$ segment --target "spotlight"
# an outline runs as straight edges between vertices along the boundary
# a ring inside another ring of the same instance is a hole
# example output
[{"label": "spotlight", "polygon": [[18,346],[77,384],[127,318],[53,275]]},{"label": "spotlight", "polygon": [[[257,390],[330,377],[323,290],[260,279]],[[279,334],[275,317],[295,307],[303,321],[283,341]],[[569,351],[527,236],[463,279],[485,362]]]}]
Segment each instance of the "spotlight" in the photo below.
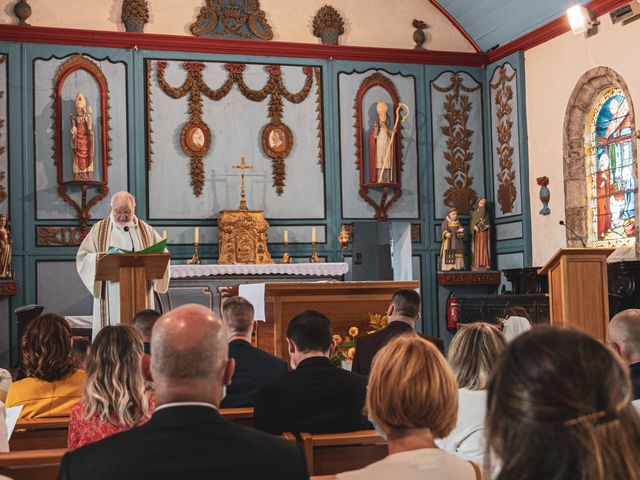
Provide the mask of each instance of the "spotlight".
[{"label": "spotlight", "polygon": [[575,5],[567,9],[566,14],[573,34],[578,35],[584,33],[585,37],[589,37],[597,33],[599,22],[593,13],[586,7],[582,5]]}]

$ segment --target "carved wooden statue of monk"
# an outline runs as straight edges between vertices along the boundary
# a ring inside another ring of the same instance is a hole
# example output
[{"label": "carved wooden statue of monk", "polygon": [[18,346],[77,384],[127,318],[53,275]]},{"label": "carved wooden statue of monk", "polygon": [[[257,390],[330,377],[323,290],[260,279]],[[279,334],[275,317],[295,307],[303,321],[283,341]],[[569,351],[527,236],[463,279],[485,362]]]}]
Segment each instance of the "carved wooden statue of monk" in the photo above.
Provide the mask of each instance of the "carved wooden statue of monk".
[{"label": "carved wooden statue of monk", "polygon": [[0,278],[12,278],[12,243],[10,233],[7,227],[7,214],[0,214]]},{"label": "carved wooden statue of monk", "polygon": [[477,203],[477,208],[472,214],[471,218],[472,240],[472,270],[489,270],[491,266],[490,263],[490,221],[487,212],[487,202],[486,198],[480,198]]},{"label": "carved wooden statue of monk", "polygon": [[368,141],[369,149],[370,183],[391,183],[395,181],[394,163],[395,159],[394,152],[392,135],[393,131],[393,126],[388,126],[388,105],[383,100],[376,103],[376,110],[378,119],[370,131]]},{"label": "carved wooden statue of monk", "polygon": [[94,134],[92,126],[92,110],[90,105],[87,110],[86,99],[83,93],[79,92],[76,96],[75,101],[75,114],[71,114],[71,144],[73,152],[73,164],[74,180],[87,181],[93,180],[94,172]]},{"label": "carved wooden statue of monk", "polygon": [[441,271],[460,270],[464,270],[464,243],[463,245],[464,230],[458,218],[458,210],[452,207],[442,223],[442,243],[440,255],[441,255]]}]

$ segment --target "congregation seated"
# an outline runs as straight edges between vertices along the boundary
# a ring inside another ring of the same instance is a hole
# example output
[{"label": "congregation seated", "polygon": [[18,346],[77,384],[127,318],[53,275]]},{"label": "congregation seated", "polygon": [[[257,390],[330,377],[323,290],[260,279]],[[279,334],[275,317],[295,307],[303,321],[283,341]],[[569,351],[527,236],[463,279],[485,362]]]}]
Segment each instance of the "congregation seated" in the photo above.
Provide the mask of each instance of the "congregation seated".
[{"label": "congregation seated", "polygon": [[155,385],[156,409],[150,420],[142,426],[117,434],[65,454],[60,469],[60,480],[108,479],[131,480],[150,479],[159,480],[224,478],[242,480],[265,478],[298,480],[308,478],[304,454],[297,444],[257,431],[233,424],[223,419],[218,411],[225,385],[229,384],[233,374],[234,360],[228,358],[228,341],[226,329],[219,318],[208,309],[199,305],[189,304],[177,308],[163,315],[154,326],[151,343],[152,348],[151,367]]},{"label": "congregation seated", "polygon": [[485,455],[486,445],[484,431],[484,424],[486,413],[486,391],[491,375],[499,357],[508,343],[501,332],[494,326],[484,323],[474,323],[456,333],[449,347],[448,354],[449,363],[458,381],[458,408],[457,419],[455,427],[447,437],[436,440],[436,444],[445,451],[452,453],[461,458],[481,464],[485,463]]},{"label": "congregation seated", "polygon": [[95,338],[88,362],[85,381],[82,388],[82,401],[72,407],[68,430],[68,448],[72,450],[117,433],[145,423],[149,418],[154,408],[153,399],[146,390],[146,382],[141,369],[141,360],[143,353],[142,336],[133,328],[127,325],[105,326]]},{"label": "congregation seated", "polygon": [[[351,371],[364,375],[369,375],[373,358],[380,349],[395,336],[415,331],[415,325],[419,318],[421,307],[420,295],[414,290],[403,289],[395,292],[387,311],[388,325],[383,329],[371,334],[358,337]],[[424,338],[434,344],[444,356],[444,346],[442,340],[436,337],[420,334]]]},{"label": "congregation seated", "polygon": [[6,369],[0,368],[0,402],[5,402],[8,392],[9,388],[12,383],[12,376],[10,372]]},{"label": "congregation seated", "polygon": [[235,370],[231,383],[227,388],[226,395],[221,404],[221,408],[249,407],[254,406],[256,391],[259,385],[270,381],[287,373],[287,363],[281,359],[252,346],[251,342],[252,334],[255,328],[254,309],[251,303],[243,297],[234,297],[225,301],[222,307],[222,319],[229,332],[229,356],[235,360]]},{"label": "congregation seated", "polygon": [[640,403],[640,309],[627,309],[615,315],[611,320],[608,326],[607,335],[607,343],[622,359],[628,365],[632,384],[633,398],[635,402]]},{"label": "congregation seated", "polygon": [[362,415],[368,378],[336,367],[329,358],[333,343],[331,324],[329,319],[320,312],[309,310],[296,315],[288,325],[286,341],[293,371],[259,387],[256,398],[254,413],[254,427],[277,435],[284,432],[331,433],[354,431],[371,428],[367,418]]},{"label": "congregation seated", "polygon": [[152,309],[146,309],[136,313],[132,321],[132,325],[140,334],[142,336],[144,348],[144,353],[142,359],[142,370],[146,380],[150,382],[152,381],[150,369],[151,353],[151,339],[153,326],[161,315],[160,313]]},{"label": "congregation seated", "polygon": [[338,474],[337,480],[374,480],[378,479],[425,480],[467,480],[480,479],[480,467],[472,462],[463,460],[436,447],[435,439],[446,437],[455,426],[457,410],[457,383],[454,375],[446,361],[434,345],[417,335],[411,333],[396,337],[378,352],[373,362],[366,399],[366,409],[378,432],[388,440],[389,456],[362,469]]},{"label": "congregation seated", "polygon": [[525,309],[521,307],[512,307],[507,311],[507,316],[503,323],[502,332],[507,342],[510,342],[519,336],[528,331],[532,328],[531,321],[529,315]]},{"label": "congregation seated", "polygon": [[576,479],[613,480],[638,480],[640,470],[640,418],[631,403],[632,393],[628,372],[611,351],[595,339],[580,332],[542,325],[519,337],[509,344],[499,360],[488,388],[488,401],[486,427],[488,447],[496,456],[496,464],[501,470],[494,478],[498,480]]},{"label": "congregation seated", "polygon": [[21,340],[23,366],[26,377],[11,384],[5,402],[7,407],[23,405],[19,418],[68,417],[71,409],[80,399],[80,391],[85,375],[84,370],[78,368],[72,353],[71,330],[67,322],[61,317],[55,314],[43,314],[30,322],[26,328]]}]

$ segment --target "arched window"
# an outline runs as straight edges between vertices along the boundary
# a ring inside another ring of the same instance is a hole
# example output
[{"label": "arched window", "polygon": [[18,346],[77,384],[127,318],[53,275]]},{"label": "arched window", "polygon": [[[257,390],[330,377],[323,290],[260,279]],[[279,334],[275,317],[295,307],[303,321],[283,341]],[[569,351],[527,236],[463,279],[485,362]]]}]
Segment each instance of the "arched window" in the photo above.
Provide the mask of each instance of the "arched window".
[{"label": "arched window", "polygon": [[633,143],[635,139],[629,104],[622,89],[615,87],[608,89],[598,96],[586,118],[585,133],[586,186],[588,200],[588,215],[587,224],[589,245],[596,247],[618,247],[634,245],[636,236],[636,205],[637,183]]}]

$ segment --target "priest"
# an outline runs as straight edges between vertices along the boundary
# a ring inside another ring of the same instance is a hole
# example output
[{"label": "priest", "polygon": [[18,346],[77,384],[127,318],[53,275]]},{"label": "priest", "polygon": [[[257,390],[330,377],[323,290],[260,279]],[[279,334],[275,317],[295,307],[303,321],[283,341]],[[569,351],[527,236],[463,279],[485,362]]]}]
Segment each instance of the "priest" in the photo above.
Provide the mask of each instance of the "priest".
[{"label": "priest", "polygon": [[[110,216],[100,221],[93,226],[80,246],[76,258],[76,264],[78,272],[84,284],[94,297],[92,333],[94,337],[103,326],[120,324],[120,288],[118,282],[103,282],[95,280],[97,256],[106,252],[110,246],[130,251],[139,251],[161,241],[161,236],[148,224],[140,220],[134,215],[135,207],[135,198],[129,192],[117,192],[111,199],[111,212]],[[166,270],[162,279],[154,280],[152,286],[147,292],[149,305],[153,305],[153,290],[162,293],[167,292],[169,281],[169,266]]]}]

